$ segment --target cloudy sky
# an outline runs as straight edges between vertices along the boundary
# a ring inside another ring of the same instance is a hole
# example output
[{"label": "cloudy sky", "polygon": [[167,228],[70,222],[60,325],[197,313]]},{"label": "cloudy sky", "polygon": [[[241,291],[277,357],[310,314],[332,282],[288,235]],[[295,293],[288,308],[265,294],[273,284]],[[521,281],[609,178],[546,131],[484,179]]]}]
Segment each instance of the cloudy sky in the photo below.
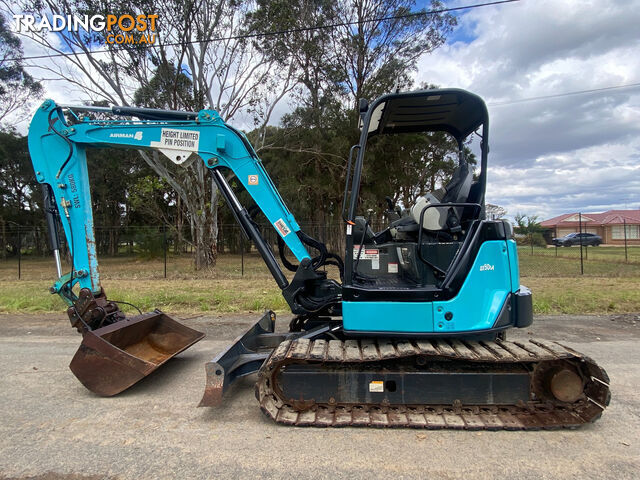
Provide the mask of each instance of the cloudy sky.
[{"label": "cloudy sky", "polygon": [[[421,60],[416,77],[417,81],[468,89],[482,96],[489,105],[491,150],[487,201],[507,208],[510,216],[520,212],[547,218],[572,211],[593,212],[616,208],[640,209],[640,0],[523,0],[515,3],[468,10],[459,16],[459,26],[447,45]],[[632,84],[637,85],[632,87],[534,100],[527,99]],[[454,5],[468,5],[475,2],[464,0],[446,3]]]},{"label": "cloudy sky", "polygon": [[[575,211],[589,212],[640,207],[640,0],[522,0],[514,3],[467,10],[458,13],[459,25],[445,46],[420,61],[415,81],[468,89],[482,96],[489,104],[491,152],[487,201],[505,207],[510,217],[517,213],[534,214],[544,218]],[[70,89],[67,82],[45,81],[46,96],[61,103],[82,99],[86,96]],[[482,0],[449,0],[447,6],[470,5]],[[42,54],[41,50],[25,41],[25,55]],[[606,88],[598,92],[557,96],[562,94]],[[283,113],[288,109],[285,101],[277,110]],[[40,78],[43,71],[33,71]],[[26,121],[19,128],[26,131]],[[636,84],[625,88],[609,88]]]}]

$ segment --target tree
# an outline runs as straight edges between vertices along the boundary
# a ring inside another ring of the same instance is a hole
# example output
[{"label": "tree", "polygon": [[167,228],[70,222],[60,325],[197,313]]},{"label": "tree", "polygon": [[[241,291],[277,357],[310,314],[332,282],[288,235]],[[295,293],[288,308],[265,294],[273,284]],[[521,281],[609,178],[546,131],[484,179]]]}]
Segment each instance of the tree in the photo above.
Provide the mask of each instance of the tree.
[{"label": "tree", "polygon": [[526,215],[521,213],[517,213],[514,218],[516,225],[514,229],[516,233],[525,236],[527,244],[533,245],[546,246],[546,243],[542,234],[544,229],[538,220],[540,218],[536,215]]},{"label": "tree", "polygon": [[9,129],[13,123],[9,120],[12,114],[27,111],[33,100],[42,94],[42,85],[25,71],[23,63],[23,50],[19,38],[10,31],[3,16],[0,14],[0,129]]},{"label": "tree", "polygon": [[[444,44],[447,35],[456,24],[456,18],[448,13],[427,14],[426,9],[415,10],[416,1],[412,0],[354,0],[341,2],[338,11],[338,18],[343,24],[339,29],[340,34],[334,37],[335,64],[341,73],[343,84],[348,93],[355,109],[360,98],[373,98],[390,91],[395,87],[400,88],[409,86],[411,82],[409,76],[419,58]],[[432,0],[430,4],[430,10],[439,10],[443,8],[442,1]]]},{"label": "tree", "polygon": [[517,213],[514,218],[516,225],[515,229],[517,233],[528,235],[528,234],[539,233],[543,232],[543,228],[538,220],[540,216],[534,215],[526,215],[522,213]]},{"label": "tree", "polygon": [[10,130],[0,133],[0,255],[5,256],[8,248],[14,253],[18,244],[9,240],[7,233],[8,228],[19,226],[32,226],[41,224],[43,220],[39,214],[39,205],[42,201],[39,188],[35,179],[29,158],[27,143],[27,138],[16,134],[15,131]]},{"label": "tree", "polygon": [[[289,194],[298,200],[294,208],[302,211],[315,221],[325,221],[332,216],[339,218],[344,180],[344,170],[350,145],[359,137],[357,105],[359,98],[376,96],[391,91],[393,86],[411,86],[409,76],[419,57],[440,46],[456,21],[453,16],[440,14],[421,15],[411,0],[396,1],[342,0],[331,2],[324,0],[259,0],[257,10],[249,17],[256,29],[266,31],[290,30],[287,34],[261,37],[259,45],[283,66],[289,65],[293,70],[297,84],[295,95],[298,106],[291,114],[284,116],[279,130],[269,130],[263,138],[254,137],[260,144],[261,154],[270,170],[276,174],[282,172],[280,187],[285,197]],[[455,143],[439,134],[376,139],[368,149],[363,181],[364,202],[373,207],[389,194],[408,203],[426,189],[444,181],[454,170],[457,162],[452,153],[457,151]],[[431,2],[432,9],[441,7],[440,2]],[[315,28],[337,24],[342,26],[329,28]]]},{"label": "tree", "polygon": [[506,209],[500,206],[492,204],[487,203],[485,206],[485,210],[487,218],[493,220],[497,220],[501,219],[505,217],[507,213]]},{"label": "tree", "polygon": [[[34,68],[40,68],[53,78],[64,80],[88,97],[89,101],[104,100],[112,104],[131,105],[138,101],[145,106],[153,105],[171,109],[186,106],[195,111],[205,107],[216,109],[226,121],[241,114],[250,115],[255,126],[266,127],[274,106],[291,88],[287,70],[275,68],[276,62],[244,37],[247,31],[246,17],[255,5],[251,2],[216,0],[201,2],[194,0],[170,0],[158,3],[147,0],[120,0],[116,2],[101,0],[25,0],[20,9],[41,14],[109,14],[116,10],[121,14],[135,15],[153,12],[158,14],[162,43],[125,47],[106,43],[107,31],[91,33],[70,31],[64,35],[49,35],[45,32],[31,32],[30,37],[48,52],[64,55],[53,59],[54,65],[30,64]],[[219,194],[201,162],[196,162],[184,172],[179,173],[160,156],[139,152],[145,162],[174,189],[187,210],[195,244],[194,264],[197,269],[215,265]],[[168,89],[158,93],[157,99],[150,94],[155,88]],[[12,3],[4,2],[9,12],[16,8]]]}]

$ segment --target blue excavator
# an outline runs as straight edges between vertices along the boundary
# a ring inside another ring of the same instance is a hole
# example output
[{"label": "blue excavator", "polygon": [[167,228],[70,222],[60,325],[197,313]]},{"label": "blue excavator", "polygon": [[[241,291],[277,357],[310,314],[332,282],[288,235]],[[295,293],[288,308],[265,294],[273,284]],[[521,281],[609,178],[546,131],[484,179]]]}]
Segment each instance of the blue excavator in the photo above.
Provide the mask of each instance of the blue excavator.
[{"label": "blue excavator", "polygon": [[[204,334],[183,325],[159,310],[128,318],[101,288],[94,236],[86,152],[89,148],[118,147],[161,152],[178,166],[190,161],[203,162],[243,231],[263,259],[294,315],[286,332],[275,331],[275,313],[268,312],[240,338],[206,364],[206,388],[200,406],[217,406],[237,379],[257,372],[255,394],[263,412],[278,423],[326,427],[350,425],[467,429],[528,429],[574,427],[597,420],[610,399],[607,373],[588,357],[558,343],[538,340],[507,341],[506,330],[530,326],[533,320],[531,292],[520,284],[516,243],[510,222],[485,218],[485,197],[489,143],[489,118],[483,99],[459,88],[392,93],[359,105],[361,136],[348,155],[342,213],[346,238],[343,255],[328,251],[326,245],[302,231],[245,135],[225,122],[215,110],[189,112],[127,107],[64,106],[47,99],[35,113],[29,131],[29,147],[37,181],[42,185],[46,214],[58,277],[50,291],[66,301],[70,322],[84,337],[69,367],[90,391],[106,397],[123,391],[202,338]],[[373,231],[370,212],[362,212],[361,186],[367,145],[375,137],[412,135],[442,131],[456,141],[458,165],[449,182],[400,210],[389,201],[385,229]],[[242,205],[227,179],[233,174],[277,233],[279,260],[248,209]],[[471,134],[481,137],[478,169],[476,173],[465,156],[465,141]],[[61,222],[72,259],[70,272],[62,272],[58,227]],[[326,271],[339,272],[332,279]]]}]

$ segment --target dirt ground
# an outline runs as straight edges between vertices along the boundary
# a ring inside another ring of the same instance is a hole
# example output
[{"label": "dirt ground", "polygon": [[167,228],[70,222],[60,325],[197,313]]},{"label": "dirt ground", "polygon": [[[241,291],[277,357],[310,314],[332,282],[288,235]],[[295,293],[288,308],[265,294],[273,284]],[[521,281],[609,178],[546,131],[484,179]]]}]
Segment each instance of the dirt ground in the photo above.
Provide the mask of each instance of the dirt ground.
[{"label": "dirt ground", "polygon": [[[277,426],[262,415],[254,397],[251,377],[239,383],[219,409],[196,408],[204,386],[204,364],[261,316],[255,315],[186,318],[183,323],[208,333],[205,339],[126,392],[114,398],[99,398],[84,389],[67,367],[81,340],[63,316],[0,315],[0,479],[76,480],[101,479],[250,478],[440,478],[444,479],[493,478],[507,479],[640,478],[640,349],[640,315],[538,317],[529,331],[514,332],[510,338],[533,336],[562,342],[596,359],[611,376],[612,403],[599,421],[576,431],[500,432],[423,431],[408,429],[314,429]],[[284,329],[288,319],[283,317],[278,324]]]}]

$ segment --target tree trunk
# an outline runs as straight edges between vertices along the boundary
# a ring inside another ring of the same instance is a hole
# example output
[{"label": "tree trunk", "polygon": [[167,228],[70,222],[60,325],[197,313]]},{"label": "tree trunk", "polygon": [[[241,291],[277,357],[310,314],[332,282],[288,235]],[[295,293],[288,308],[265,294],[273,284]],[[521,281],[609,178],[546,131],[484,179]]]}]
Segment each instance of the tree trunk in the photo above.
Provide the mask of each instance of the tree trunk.
[{"label": "tree trunk", "polygon": [[187,212],[189,219],[194,248],[194,266],[197,271],[203,268],[211,268],[215,266],[217,257],[217,240],[218,228],[217,224],[219,192],[207,169],[201,160],[197,159],[186,168],[175,173],[166,168],[160,160],[157,152],[153,152],[151,156],[146,152],[140,150],[140,154],[145,161],[158,175],[169,183],[180,198]]},{"label": "tree trunk", "polygon": [[6,260],[7,254],[6,246],[7,246],[6,226],[6,222],[1,218],[0,219],[1,229],[2,235],[0,243],[1,249],[0,255],[3,260]]}]

